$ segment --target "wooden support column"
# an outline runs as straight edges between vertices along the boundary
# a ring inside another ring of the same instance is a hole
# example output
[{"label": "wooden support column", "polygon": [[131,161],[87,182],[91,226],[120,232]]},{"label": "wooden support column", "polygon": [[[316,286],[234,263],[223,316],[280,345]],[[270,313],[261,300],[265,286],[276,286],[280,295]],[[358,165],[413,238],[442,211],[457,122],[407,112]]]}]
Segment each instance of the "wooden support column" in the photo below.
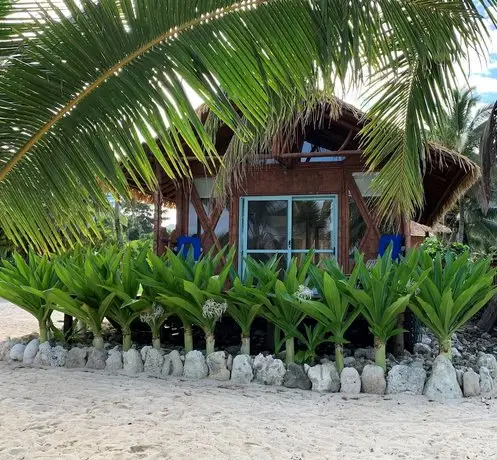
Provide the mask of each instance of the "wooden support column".
[{"label": "wooden support column", "polygon": [[[403,217],[400,226],[400,230],[404,237],[404,243],[406,251],[411,247],[411,234],[410,221],[407,217]],[[405,332],[394,337],[394,355],[399,356],[403,354],[405,347]],[[402,329],[405,325],[405,313],[401,313],[398,318],[397,327]]]},{"label": "wooden support column", "polygon": [[345,273],[349,273],[349,244],[350,240],[349,233],[349,213],[348,190],[347,181],[345,175],[343,173],[341,192],[339,198],[339,214],[340,218],[338,228],[336,231],[338,231],[339,250],[340,252],[339,262],[343,268]]},{"label": "wooden support column", "polygon": [[155,168],[155,172],[157,180],[157,187],[153,195],[154,206],[153,225],[153,250],[156,255],[161,255],[163,251],[163,246],[161,238],[162,228],[162,206],[163,200],[161,188],[162,182],[162,171],[159,164],[156,161]]},{"label": "wooden support column", "polygon": [[180,180],[177,185],[176,198],[176,230],[177,236],[181,236],[188,235],[188,224],[189,202],[189,196],[188,192],[189,186],[187,180]]}]

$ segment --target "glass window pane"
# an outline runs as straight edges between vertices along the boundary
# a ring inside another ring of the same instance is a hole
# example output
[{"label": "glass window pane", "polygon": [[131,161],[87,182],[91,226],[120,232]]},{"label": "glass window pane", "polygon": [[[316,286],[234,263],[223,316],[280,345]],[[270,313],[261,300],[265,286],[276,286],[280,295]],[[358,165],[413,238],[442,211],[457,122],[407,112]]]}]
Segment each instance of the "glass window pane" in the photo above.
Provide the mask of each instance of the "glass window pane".
[{"label": "glass window pane", "polygon": [[334,210],[332,209],[334,201],[330,200],[297,200],[292,202],[292,249],[302,250],[306,249],[327,250],[332,249],[333,234],[332,221],[331,217]]},{"label": "glass window pane", "polygon": [[285,200],[265,200],[263,201],[248,201],[247,244],[247,249],[271,250],[286,249],[288,242],[288,202]]}]

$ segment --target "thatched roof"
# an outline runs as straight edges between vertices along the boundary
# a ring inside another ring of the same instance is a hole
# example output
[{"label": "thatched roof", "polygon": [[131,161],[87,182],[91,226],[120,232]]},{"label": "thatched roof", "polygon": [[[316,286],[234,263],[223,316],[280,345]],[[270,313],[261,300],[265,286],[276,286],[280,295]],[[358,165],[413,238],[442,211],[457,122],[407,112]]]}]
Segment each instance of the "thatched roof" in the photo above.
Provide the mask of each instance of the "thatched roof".
[{"label": "thatched roof", "polygon": [[[424,180],[425,205],[414,218],[417,222],[427,225],[431,225],[438,221],[480,177],[480,169],[477,164],[467,158],[436,144],[430,144],[427,149]],[[354,150],[360,148],[360,139],[358,133],[367,121],[366,114],[352,105],[338,99],[321,103],[312,108],[306,107],[303,114],[296,114],[296,120],[291,126],[292,130],[299,131],[299,135],[295,134],[294,138],[302,139],[331,151],[337,151],[346,139],[350,138],[347,149]],[[220,124],[215,135],[215,143],[217,152],[223,157],[234,137],[232,130],[224,124]],[[176,200],[176,191],[173,180],[164,179],[162,191],[165,203],[172,206]],[[209,114],[208,106],[202,105],[197,110],[198,117],[205,123]],[[201,168],[200,164],[195,160],[191,162],[192,167]],[[301,150],[288,150],[295,153]],[[295,144],[293,140],[286,145]],[[293,131],[286,129],[285,134]],[[352,129],[354,136],[349,137]]]}]

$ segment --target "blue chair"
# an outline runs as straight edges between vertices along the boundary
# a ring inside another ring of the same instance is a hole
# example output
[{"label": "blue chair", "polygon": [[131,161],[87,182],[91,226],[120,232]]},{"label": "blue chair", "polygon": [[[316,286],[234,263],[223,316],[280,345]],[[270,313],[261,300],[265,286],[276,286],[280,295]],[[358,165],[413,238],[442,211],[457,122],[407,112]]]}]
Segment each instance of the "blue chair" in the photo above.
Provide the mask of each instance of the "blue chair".
[{"label": "blue chair", "polygon": [[182,236],[177,239],[177,249],[178,253],[182,252],[182,256],[186,258],[190,250],[193,250],[193,256],[195,261],[199,260],[201,256],[201,241],[199,237]]},{"label": "blue chair", "polygon": [[381,235],[379,242],[378,255],[382,257],[390,245],[392,245],[392,259],[396,260],[400,259],[403,252],[404,242],[404,235]]}]

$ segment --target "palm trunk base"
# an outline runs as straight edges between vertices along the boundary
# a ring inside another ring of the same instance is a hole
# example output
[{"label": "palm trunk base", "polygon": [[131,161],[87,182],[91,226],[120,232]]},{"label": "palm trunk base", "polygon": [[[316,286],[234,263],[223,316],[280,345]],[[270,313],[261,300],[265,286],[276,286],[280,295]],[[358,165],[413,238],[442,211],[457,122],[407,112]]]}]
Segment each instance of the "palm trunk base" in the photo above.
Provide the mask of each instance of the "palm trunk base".
[{"label": "palm trunk base", "polygon": [[193,350],[193,338],[192,329],[191,325],[184,325],[184,345],[185,353],[187,353]]},{"label": "palm trunk base", "polygon": [[130,330],[125,332],[123,332],[123,351],[129,351],[132,345],[132,339]]},{"label": "palm trunk base", "polygon": [[242,336],[241,341],[241,348],[240,353],[246,355],[250,355],[250,337]]},{"label": "palm trunk base", "polygon": [[39,324],[39,340],[40,344],[46,342],[48,339],[48,333],[46,323],[45,321],[40,321]]},{"label": "palm trunk base", "polygon": [[339,344],[335,344],[335,360],[337,369],[340,374],[344,368],[344,366],[343,345]]},{"label": "palm trunk base", "polygon": [[97,349],[104,349],[104,342],[103,337],[99,334],[94,334],[93,343],[93,347]]},{"label": "palm trunk base", "polygon": [[152,347],[155,349],[160,350],[161,348],[161,344],[160,337],[153,337],[152,340]]},{"label": "palm trunk base", "polygon": [[452,342],[450,338],[442,341],[440,341],[440,354],[445,356],[450,360],[452,360]]},{"label": "palm trunk base", "polygon": [[295,353],[294,346],[294,340],[295,339],[291,338],[286,340],[285,345],[286,354],[285,355],[285,361],[287,365],[294,362]]},{"label": "palm trunk base", "polygon": [[381,341],[380,339],[376,338],[375,339],[375,361],[376,365],[381,366],[386,373],[386,344]]},{"label": "palm trunk base", "polygon": [[215,337],[211,334],[208,335],[207,334],[205,338],[206,342],[206,356],[208,356],[213,353],[214,353],[215,349]]}]

